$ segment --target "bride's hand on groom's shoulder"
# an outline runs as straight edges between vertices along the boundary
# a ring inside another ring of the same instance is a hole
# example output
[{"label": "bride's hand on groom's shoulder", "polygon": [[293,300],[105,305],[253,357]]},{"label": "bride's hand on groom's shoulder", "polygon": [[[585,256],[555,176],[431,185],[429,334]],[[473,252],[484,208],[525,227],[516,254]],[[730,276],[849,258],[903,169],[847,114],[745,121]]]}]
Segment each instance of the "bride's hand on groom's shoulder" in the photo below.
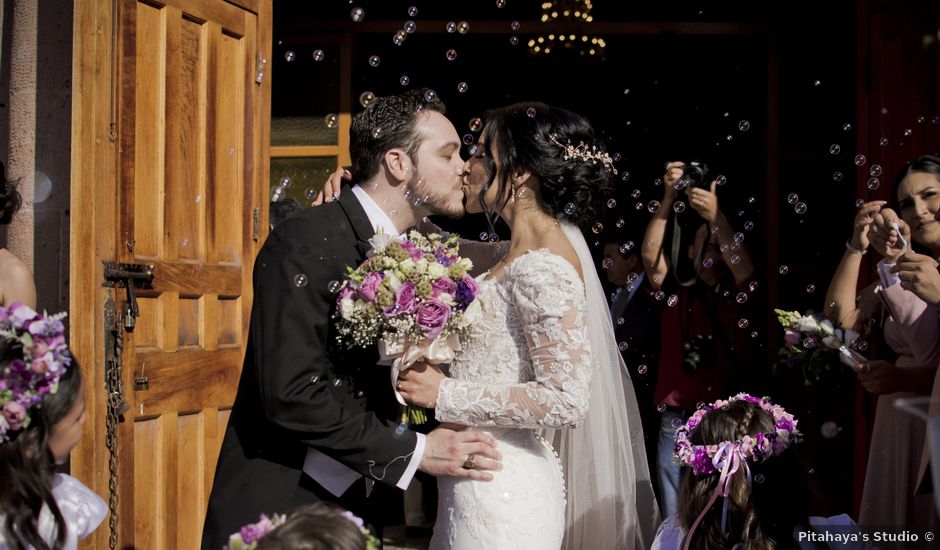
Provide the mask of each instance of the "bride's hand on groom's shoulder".
[{"label": "bride's hand on groom's shoulder", "polygon": [[338,198],[341,192],[343,180],[351,181],[352,175],[347,167],[339,167],[333,172],[325,182],[321,190],[311,203],[311,206],[316,206],[324,203],[328,203]]},{"label": "bride's hand on groom's shoulder", "polygon": [[427,434],[425,442],[425,449],[418,469],[433,476],[443,476],[464,477],[484,481],[492,481],[493,475],[488,471],[498,471],[502,469],[501,454],[495,449],[496,443],[492,435],[477,431],[455,431],[441,426]]},{"label": "bride's hand on groom's shoulder", "polygon": [[432,409],[436,407],[438,393],[441,382],[445,377],[438,367],[424,362],[418,362],[408,368],[403,370],[399,376],[396,389],[409,404]]}]

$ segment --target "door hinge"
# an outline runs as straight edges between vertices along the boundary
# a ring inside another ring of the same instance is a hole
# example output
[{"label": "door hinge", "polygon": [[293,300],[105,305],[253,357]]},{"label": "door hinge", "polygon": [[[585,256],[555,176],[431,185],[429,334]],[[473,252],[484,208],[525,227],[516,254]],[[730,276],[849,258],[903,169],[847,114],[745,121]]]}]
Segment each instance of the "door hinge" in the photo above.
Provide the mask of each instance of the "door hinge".
[{"label": "door hinge", "polygon": [[264,79],[267,61],[259,51],[256,55],[256,68],[255,75],[256,73],[255,81],[258,85],[262,84]]},{"label": "door hinge", "polygon": [[260,208],[255,207],[252,212],[252,237],[254,241],[259,241],[261,234],[261,212]]}]

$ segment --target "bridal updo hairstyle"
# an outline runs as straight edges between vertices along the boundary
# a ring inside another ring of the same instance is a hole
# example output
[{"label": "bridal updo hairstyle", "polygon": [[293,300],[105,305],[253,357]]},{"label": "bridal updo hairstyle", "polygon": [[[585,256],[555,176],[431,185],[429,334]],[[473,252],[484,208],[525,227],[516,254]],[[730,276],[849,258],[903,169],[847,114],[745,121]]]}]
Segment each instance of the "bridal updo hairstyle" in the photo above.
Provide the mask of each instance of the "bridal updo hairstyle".
[{"label": "bridal updo hairstyle", "polygon": [[[794,527],[808,529],[808,507],[812,497],[810,486],[802,464],[792,448],[788,448],[780,454],[760,463],[748,462],[752,480],[750,488],[743,467],[733,474],[728,506],[727,535],[721,533],[722,501],[720,497],[708,510],[692,536],[689,548],[696,550],[728,550],[742,548],[749,550],[776,550],[794,548]],[[773,417],[757,404],[739,400],[707,413],[688,439],[694,445],[716,445],[722,442],[741,440],[745,435],[772,432],[776,429]],[[719,481],[719,475],[695,475],[685,466],[678,496],[678,513],[680,525],[686,533],[708,504]]]},{"label": "bridal updo hairstyle", "polygon": [[[585,229],[601,218],[607,201],[613,190],[613,164],[576,157],[566,158],[566,145],[578,146],[583,144],[590,150],[606,154],[606,148],[587,119],[570,111],[537,102],[525,102],[487,112],[483,136],[486,158],[491,165],[489,170],[491,180],[484,187],[479,198],[492,224],[494,216],[511,196],[510,178],[513,174],[526,170],[539,178],[542,207],[551,215],[566,219]],[[497,187],[500,204],[490,205],[483,200],[484,193],[494,182]],[[492,153],[495,148],[499,164],[494,163]],[[501,175],[495,183],[497,171]]]}]

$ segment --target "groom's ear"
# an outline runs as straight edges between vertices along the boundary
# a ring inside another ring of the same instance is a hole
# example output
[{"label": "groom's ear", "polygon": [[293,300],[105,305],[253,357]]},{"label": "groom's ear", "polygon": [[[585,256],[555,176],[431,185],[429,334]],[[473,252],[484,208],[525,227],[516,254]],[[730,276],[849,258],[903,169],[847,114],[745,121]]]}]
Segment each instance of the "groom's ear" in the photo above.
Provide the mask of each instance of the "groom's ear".
[{"label": "groom's ear", "polygon": [[406,181],[412,168],[411,159],[403,149],[391,149],[384,154],[383,161],[386,169],[391,177],[396,181],[400,183]]}]

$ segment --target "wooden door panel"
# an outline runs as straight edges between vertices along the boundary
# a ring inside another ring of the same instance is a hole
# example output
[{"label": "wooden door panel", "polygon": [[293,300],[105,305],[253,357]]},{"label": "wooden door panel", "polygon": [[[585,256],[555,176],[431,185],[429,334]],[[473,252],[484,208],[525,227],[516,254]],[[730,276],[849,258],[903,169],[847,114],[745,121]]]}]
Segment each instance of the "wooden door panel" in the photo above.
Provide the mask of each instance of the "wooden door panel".
[{"label": "wooden door panel", "polygon": [[251,210],[260,207],[258,187],[265,184],[254,155],[265,148],[256,124],[247,124],[264,96],[256,91],[252,66],[259,45],[254,40],[259,17],[222,0],[157,3],[122,0],[121,115],[118,209],[119,247],[114,253],[120,261],[151,264],[155,276],[151,288],[138,292],[139,315],[135,329],[126,336],[123,357],[125,391],[130,408],[121,427],[121,545],[140,549],[197,548],[219,447],[236,390],[244,351],[245,322],[250,305],[245,286],[260,237],[252,235]]}]

